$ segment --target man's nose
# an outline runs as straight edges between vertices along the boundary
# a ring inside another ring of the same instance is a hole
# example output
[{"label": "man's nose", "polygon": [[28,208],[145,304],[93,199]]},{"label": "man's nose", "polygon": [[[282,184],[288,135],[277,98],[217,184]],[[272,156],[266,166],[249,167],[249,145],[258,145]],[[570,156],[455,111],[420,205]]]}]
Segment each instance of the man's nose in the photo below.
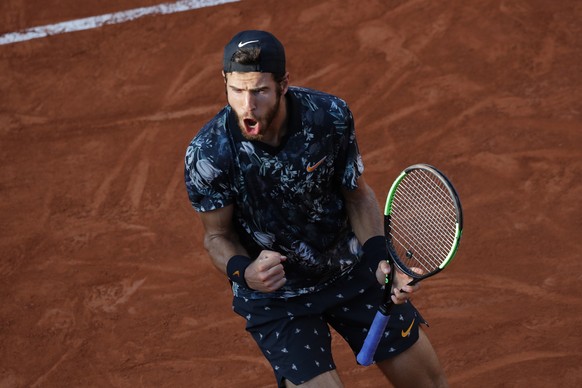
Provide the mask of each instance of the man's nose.
[{"label": "man's nose", "polygon": [[256,107],[256,100],[254,94],[251,92],[246,92],[244,98],[244,106],[245,110],[249,111],[253,111]]}]

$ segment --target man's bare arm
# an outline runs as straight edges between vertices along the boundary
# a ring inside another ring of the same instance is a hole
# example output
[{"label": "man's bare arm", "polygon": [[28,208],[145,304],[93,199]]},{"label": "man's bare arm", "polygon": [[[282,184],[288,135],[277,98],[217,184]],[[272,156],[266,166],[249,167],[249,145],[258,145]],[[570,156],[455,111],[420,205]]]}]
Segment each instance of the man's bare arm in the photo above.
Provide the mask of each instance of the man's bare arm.
[{"label": "man's bare arm", "polygon": [[374,193],[371,187],[367,185],[363,177],[360,177],[358,181],[358,187],[352,190],[343,189],[343,194],[346,201],[347,212],[352,227],[358,239],[362,244],[371,237],[379,235],[383,235],[383,217]]},{"label": "man's bare arm", "polygon": [[215,266],[224,273],[226,273],[226,266],[229,259],[236,255],[248,255],[245,249],[240,243],[237,235],[233,227],[232,218],[233,217],[234,205],[229,205],[223,208],[211,211],[199,213],[205,229],[204,240],[204,245],[210,256]]},{"label": "man's bare arm", "polygon": [[204,245],[217,268],[228,276],[227,271],[227,265],[232,256],[246,256],[248,261],[244,270],[237,271],[249,288],[264,292],[272,292],[280,288],[286,283],[285,272],[282,263],[287,258],[274,251],[264,250],[260,253],[258,258],[249,258],[246,250],[241,244],[234,228],[232,219],[234,206],[230,205],[227,207],[207,212],[200,213],[201,219],[205,229]]}]

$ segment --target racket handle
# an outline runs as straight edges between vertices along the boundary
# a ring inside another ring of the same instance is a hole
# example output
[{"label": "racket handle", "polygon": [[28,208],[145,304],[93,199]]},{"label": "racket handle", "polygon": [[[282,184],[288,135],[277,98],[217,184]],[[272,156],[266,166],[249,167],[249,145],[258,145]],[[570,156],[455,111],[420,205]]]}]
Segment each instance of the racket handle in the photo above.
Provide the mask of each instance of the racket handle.
[{"label": "racket handle", "polygon": [[389,315],[384,315],[380,310],[376,314],[361,350],[360,351],[357,356],[358,363],[365,366],[368,366],[372,364],[375,353],[386,327],[389,319]]}]

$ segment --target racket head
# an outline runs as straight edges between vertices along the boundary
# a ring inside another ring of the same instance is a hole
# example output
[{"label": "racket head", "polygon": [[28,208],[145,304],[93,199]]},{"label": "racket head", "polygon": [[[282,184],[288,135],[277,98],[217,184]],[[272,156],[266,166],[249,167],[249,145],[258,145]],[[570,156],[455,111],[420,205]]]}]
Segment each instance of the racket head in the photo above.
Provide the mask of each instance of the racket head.
[{"label": "racket head", "polygon": [[[463,231],[462,206],[457,192],[447,177],[435,167],[427,164],[416,164],[406,168],[393,183],[387,197],[384,213],[384,224],[388,250],[393,261],[400,270],[417,281],[436,274],[449,265],[457,251]],[[420,269],[423,273],[416,273],[415,268]]]}]

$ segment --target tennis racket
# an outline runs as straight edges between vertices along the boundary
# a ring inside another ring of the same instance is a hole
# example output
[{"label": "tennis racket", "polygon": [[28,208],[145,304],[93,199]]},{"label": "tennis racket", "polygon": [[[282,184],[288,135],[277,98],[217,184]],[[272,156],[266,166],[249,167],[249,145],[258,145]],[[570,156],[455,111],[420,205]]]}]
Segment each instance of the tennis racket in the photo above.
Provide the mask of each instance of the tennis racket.
[{"label": "tennis racket", "polygon": [[388,323],[392,306],[391,293],[394,268],[394,264],[404,273],[412,278],[411,285],[438,273],[450,263],[458,248],[463,229],[462,210],[458,194],[446,176],[434,167],[426,164],[416,164],[405,169],[393,183],[387,197],[384,213],[384,224],[387,249],[391,258],[391,271],[386,280],[383,298],[361,350],[357,356],[358,363],[367,366],[373,363],[373,359],[380,340]]}]

